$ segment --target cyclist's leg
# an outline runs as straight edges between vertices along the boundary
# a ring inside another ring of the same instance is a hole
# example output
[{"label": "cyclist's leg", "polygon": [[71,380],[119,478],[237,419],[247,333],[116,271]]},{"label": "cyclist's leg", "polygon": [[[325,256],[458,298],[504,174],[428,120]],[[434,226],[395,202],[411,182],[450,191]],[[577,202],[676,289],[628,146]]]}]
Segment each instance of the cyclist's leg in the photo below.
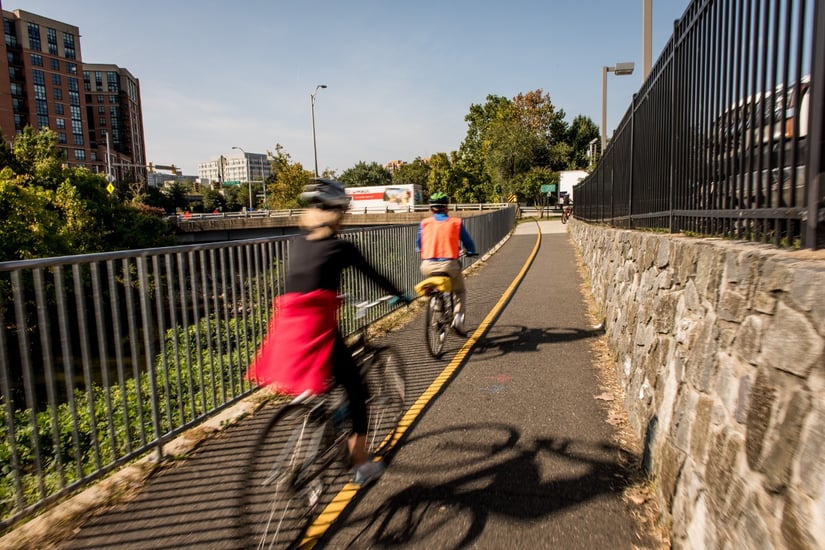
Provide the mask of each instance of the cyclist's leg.
[{"label": "cyclist's leg", "polygon": [[367,416],[366,404],[368,397],[368,391],[365,381],[361,379],[357,366],[341,335],[337,333],[333,351],[333,375],[338,383],[345,389],[349,403],[349,412],[352,422],[353,432],[348,441],[348,446],[353,467],[366,462],[368,458],[366,450]]},{"label": "cyclist's leg", "polygon": [[448,268],[444,270],[449,273],[452,281],[452,287],[454,298],[453,309],[454,323],[453,325],[460,334],[465,334],[464,322],[466,314],[466,288],[460,262],[456,260],[449,262]]}]

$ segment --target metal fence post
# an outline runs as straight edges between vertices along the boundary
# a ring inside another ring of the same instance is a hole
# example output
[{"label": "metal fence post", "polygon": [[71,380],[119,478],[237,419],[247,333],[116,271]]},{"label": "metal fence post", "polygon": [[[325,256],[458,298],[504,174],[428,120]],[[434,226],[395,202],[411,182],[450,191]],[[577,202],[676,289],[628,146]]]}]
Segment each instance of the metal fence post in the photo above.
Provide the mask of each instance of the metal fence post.
[{"label": "metal fence post", "polygon": [[810,105],[808,130],[807,195],[807,217],[804,235],[804,247],[812,249],[817,248],[817,237],[820,222],[819,213],[823,199],[822,195],[825,190],[825,167],[823,163],[825,143],[825,81],[825,25],[825,2],[818,0],[814,4],[812,61],[811,76]]}]

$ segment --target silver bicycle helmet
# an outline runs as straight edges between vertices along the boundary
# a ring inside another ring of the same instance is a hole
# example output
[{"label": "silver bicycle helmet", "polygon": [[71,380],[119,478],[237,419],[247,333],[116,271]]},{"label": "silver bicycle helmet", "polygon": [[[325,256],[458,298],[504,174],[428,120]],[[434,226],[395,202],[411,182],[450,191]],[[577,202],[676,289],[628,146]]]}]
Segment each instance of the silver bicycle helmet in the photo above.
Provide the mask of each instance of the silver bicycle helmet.
[{"label": "silver bicycle helmet", "polygon": [[338,181],[328,179],[318,178],[313,180],[311,184],[305,186],[304,190],[300,196],[300,200],[310,206],[325,209],[347,209],[351,199],[345,192],[344,184]]}]

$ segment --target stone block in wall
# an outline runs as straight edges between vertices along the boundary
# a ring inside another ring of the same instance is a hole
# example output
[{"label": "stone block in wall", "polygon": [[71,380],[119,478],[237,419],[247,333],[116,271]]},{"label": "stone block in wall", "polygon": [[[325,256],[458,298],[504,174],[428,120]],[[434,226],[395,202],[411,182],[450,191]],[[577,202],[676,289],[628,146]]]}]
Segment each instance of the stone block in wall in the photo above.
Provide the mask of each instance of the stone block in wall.
[{"label": "stone block in wall", "polygon": [[746,457],[750,468],[755,471],[760,471],[763,449],[765,445],[765,440],[768,434],[778,394],[778,390],[771,382],[765,369],[760,369],[755,380],[751,395],[746,424]]},{"label": "stone block in wall", "polygon": [[707,450],[708,441],[711,434],[711,425],[714,402],[707,394],[700,394],[695,409],[695,413],[691,423],[690,446],[690,456],[695,460],[701,463],[705,463],[705,457]]},{"label": "stone block in wall", "polygon": [[[806,421],[801,435],[801,439],[797,457],[793,483],[810,498],[820,500],[822,520],[825,524],[825,400],[821,394],[814,399],[813,408]],[[823,533],[825,533],[825,525],[823,525]]]},{"label": "stone block in wall", "polygon": [[726,509],[730,489],[734,486],[739,478],[737,463],[744,444],[740,435],[735,433],[727,433],[723,431],[719,431],[710,436],[705,465],[704,484],[710,503],[717,514]]},{"label": "stone block in wall", "polygon": [[762,335],[765,323],[764,316],[760,315],[750,315],[744,319],[740,326],[734,341],[733,351],[744,360],[753,365],[757,365],[761,348]]},{"label": "stone block in wall", "polygon": [[765,479],[764,485],[767,490],[774,493],[782,491],[789,485],[791,478],[791,468],[793,460],[800,442],[800,434],[804,422],[811,408],[810,394],[804,390],[794,392],[788,402],[784,417],[777,429],[763,464]]},{"label": "stone block in wall", "polygon": [[813,550],[821,548],[825,545],[823,538],[825,531],[825,518],[812,500],[806,496],[795,493],[790,493],[785,496],[780,526],[783,542],[787,548],[805,550]]},{"label": "stone block in wall", "polygon": [[786,371],[803,378],[807,377],[810,370],[813,366],[823,364],[823,350],[825,343],[806,316],[780,302],[776,308],[776,312],[763,333],[760,357],[762,364],[774,368]]},{"label": "stone block in wall", "polygon": [[656,465],[656,470],[661,496],[666,505],[666,510],[671,510],[676,487],[681,474],[682,469],[686,456],[684,452],[665,441],[661,447],[659,458]]},{"label": "stone block in wall", "polygon": [[789,267],[791,263],[786,259],[779,257],[775,254],[768,254],[762,265],[761,272],[761,276],[758,281],[754,296],[753,306],[756,311],[769,314],[773,314],[777,301],[777,296],[788,291],[792,283],[793,277],[792,271]]}]

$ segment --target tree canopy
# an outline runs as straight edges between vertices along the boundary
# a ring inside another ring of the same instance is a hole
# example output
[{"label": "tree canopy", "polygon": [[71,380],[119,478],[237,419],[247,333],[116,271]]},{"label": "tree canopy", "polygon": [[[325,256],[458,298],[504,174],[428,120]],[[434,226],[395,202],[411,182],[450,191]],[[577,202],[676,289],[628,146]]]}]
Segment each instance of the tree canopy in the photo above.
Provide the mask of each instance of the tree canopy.
[{"label": "tree canopy", "polygon": [[13,260],[168,245],[174,242],[163,219],[163,210],[149,206],[117,192],[111,196],[106,190],[107,182],[104,177],[82,168],[65,168],[62,154],[57,146],[57,135],[47,128],[37,132],[27,126],[15,139],[13,147],[0,138],[0,261]]}]

